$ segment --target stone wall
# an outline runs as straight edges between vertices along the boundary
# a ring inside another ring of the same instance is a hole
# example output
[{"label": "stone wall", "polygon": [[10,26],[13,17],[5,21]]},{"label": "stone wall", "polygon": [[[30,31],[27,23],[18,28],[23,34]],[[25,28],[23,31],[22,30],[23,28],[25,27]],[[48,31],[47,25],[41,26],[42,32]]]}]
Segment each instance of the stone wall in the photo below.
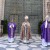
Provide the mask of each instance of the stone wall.
[{"label": "stone wall", "polygon": [[41,0],[6,0],[5,7],[5,17],[9,16],[11,14],[17,14],[18,15],[22,14],[26,15],[24,14],[31,15],[36,15],[37,17],[37,15],[41,17],[43,15],[42,10],[43,12],[43,6],[42,8],[43,4],[43,1]]}]

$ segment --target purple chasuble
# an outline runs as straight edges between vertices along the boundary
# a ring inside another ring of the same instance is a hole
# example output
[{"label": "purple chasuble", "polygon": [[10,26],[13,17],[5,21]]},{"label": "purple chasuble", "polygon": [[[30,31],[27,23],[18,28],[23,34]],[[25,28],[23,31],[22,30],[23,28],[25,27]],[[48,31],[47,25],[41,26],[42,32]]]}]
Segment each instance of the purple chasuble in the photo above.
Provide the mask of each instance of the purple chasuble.
[{"label": "purple chasuble", "polygon": [[47,32],[48,36],[47,34],[48,37],[48,42],[50,42],[50,22],[48,22],[48,31],[47,29],[48,33]]},{"label": "purple chasuble", "polygon": [[41,26],[41,37],[43,40],[44,38],[46,42],[50,42],[50,24],[47,20],[48,25],[47,23],[47,28],[45,28],[45,22],[43,22],[43,24]]},{"label": "purple chasuble", "polygon": [[[10,38],[14,38],[15,34],[16,26],[16,24],[12,22],[11,22],[9,23],[8,24],[8,37]],[[10,26],[11,25],[14,27],[10,28]]]}]

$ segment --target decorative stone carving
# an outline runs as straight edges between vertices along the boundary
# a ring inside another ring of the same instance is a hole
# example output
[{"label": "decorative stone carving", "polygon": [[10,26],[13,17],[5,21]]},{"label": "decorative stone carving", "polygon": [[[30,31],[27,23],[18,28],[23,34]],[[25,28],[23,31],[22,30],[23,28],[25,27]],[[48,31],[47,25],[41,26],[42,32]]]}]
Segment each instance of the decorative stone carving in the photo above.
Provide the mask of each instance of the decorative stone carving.
[{"label": "decorative stone carving", "polygon": [[50,13],[50,2],[47,2],[47,5],[48,13]]}]

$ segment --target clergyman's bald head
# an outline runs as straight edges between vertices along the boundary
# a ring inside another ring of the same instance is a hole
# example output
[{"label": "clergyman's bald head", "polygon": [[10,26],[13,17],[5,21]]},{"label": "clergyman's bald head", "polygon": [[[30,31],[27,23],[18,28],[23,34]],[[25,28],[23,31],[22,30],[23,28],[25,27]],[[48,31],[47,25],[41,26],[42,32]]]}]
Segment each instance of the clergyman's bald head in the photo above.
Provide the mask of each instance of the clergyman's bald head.
[{"label": "clergyman's bald head", "polygon": [[28,16],[26,14],[25,19],[28,19]]}]

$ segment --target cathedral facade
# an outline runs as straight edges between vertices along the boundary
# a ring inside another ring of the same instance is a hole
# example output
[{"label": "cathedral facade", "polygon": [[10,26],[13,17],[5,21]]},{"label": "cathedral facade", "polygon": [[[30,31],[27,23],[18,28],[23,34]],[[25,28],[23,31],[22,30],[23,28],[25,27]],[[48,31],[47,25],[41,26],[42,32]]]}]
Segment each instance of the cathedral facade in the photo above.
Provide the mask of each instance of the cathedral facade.
[{"label": "cathedral facade", "polygon": [[1,0],[0,3],[0,20],[4,20],[5,19],[9,22],[10,22],[12,17],[14,21],[17,25],[16,32],[19,33],[20,33],[20,29],[21,25],[24,20],[24,16],[27,15],[29,16],[29,21],[31,25],[31,32],[36,34],[37,32],[38,34],[38,25],[40,21],[44,21],[45,20],[45,16],[48,15],[46,14],[50,12],[49,8],[50,10],[50,1],[48,0],[3,0],[5,1]]}]

